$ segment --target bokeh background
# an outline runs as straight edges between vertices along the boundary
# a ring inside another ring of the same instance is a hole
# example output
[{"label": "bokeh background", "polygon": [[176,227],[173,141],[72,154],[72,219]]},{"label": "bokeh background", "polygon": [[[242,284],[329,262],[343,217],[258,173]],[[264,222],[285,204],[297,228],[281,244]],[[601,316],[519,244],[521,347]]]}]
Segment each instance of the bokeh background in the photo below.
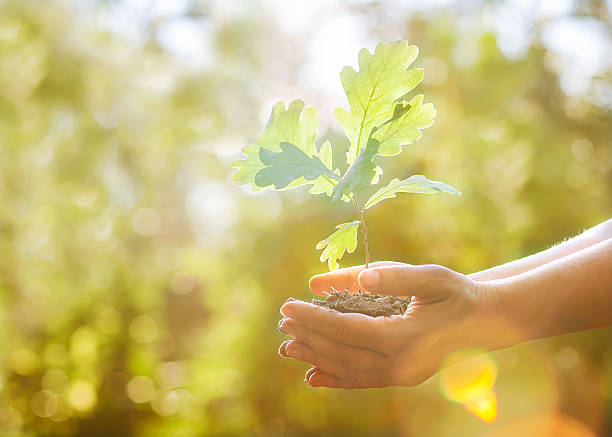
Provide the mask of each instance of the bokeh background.
[{"label": "bokeh background", "polygon": [[[438,110],[437,122],[399,157],[382,159],[383,181],[416,173],[447,182],[463,192],[463,196],[403,196],[368,212],[372,257],[415,263],[439,263],[467,274],[541,250],[612,216],[612,2],[590,0],[436,1],[131,0],[0,0],[0,434],[4,436],[278,436],[282,435],[419,436],[612,436],[612,330],[603,329],[534,342],[492,354],[498,368],[499,420],[488,426],[442,395],[436,377],[416,388],[355,391],[310,389],[302,380],[306,365],[277,357],[279,307],[288,296],[309,300],[308,277],[326,270],[313,246],[340,222],[354,219],[350,205],[335,207],[303,190],[253,194],[231,182],[231,162],[260,133],[274,101],[301,98],[319,110],[319,144],[330,138],[338,147],[338,161],[348,146],[332,116],[334,106],[347,106],[338,75],[343,65],[355,65],[358,49],[403,38],[421,47],[417,65],[425,67],[425,79],[418,89]],[[360,248],[341,264],[363,263]]]}]

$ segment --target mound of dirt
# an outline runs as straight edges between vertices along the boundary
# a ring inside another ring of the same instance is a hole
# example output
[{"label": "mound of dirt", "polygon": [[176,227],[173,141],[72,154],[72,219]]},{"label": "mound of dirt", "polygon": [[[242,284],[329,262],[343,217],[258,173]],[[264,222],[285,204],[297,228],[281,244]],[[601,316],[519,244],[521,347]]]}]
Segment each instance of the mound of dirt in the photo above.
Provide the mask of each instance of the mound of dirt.
[{"label": "mound of dirt", "polygon": [[351,294],[347,291],[335,291],[329,294],[326,300],[313,299],[312,303],[319,306],[335,310],[344,313],[359,313],[374,317],[383,316],[399,315],[404,314],[410,302],[410,297],[386,296],[382,296],[377,294],[365,293]]}]

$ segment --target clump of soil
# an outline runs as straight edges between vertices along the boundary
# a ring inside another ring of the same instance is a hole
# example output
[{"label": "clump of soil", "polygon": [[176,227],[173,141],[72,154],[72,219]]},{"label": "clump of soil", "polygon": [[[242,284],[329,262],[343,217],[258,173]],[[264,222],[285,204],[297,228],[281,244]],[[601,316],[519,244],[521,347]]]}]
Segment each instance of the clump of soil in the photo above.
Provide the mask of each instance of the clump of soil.
[{"label": "clump of soil", "polygon": [[329,294],[326,300],[313,299],[312,303],[319,306],[335,310],[344,313],[359,313],[374,317],[383,316],[399,315],[404,314],[410,302],[410,297],[384,296],[371,293],[365,293],[351,294],[346,291],[335,291]]}]

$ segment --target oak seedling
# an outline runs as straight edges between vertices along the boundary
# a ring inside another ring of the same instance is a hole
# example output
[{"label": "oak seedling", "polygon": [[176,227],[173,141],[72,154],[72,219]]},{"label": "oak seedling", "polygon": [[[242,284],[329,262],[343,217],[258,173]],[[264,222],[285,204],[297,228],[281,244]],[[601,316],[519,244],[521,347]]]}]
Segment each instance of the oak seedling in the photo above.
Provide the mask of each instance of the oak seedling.
[{"label": "oak seedling", "polygon": [[246,146],[241,150],[247,157],[232,163],[238,170],[232,179],[240,184],[250,184],[253,191],[268,189],[283,190],[310,184],[309,193],[326,196],[334,203],[353,202],[356,215],[355,220],[339,224],[334,232],[317,244],[316,248],[323,251],[320,257],[321,262],[327,261],[330,271],[339,268],[338,262],[346,252],[351,253],[356,249],[359,226],[362,232],[365,255],[365,268],[370,262],[367,229],[363,213],[385,199],[395,198],[397,193],[435,194],[441,192],[460,194],[457,190],[444,183],[427,179],[422,175],[415,175],[403,180],[395,178],[372,194],[365,202],[361,200],[368,189],[378,184],[382,169],[374,162],[377,156],[391,156],[400,154],[403,146],[411,144],[420,139],[422,130],[432,125],[436,114],[432,103],[423,103],[424,97],[420,94],[410,98],[410,92],[423,80],[424,72],[421,68],[408,69],[418,55],[418,48],[403,41],[378,44],[373,54],[363,48],[358,55],[359,72],[346,65],[340,73],[341,81],[349,103],[349,110],[336,107],[335,116],[351,144],[346,155],[347,169],[342,174],[332,161],[333,144],[326,140],[318,149],[315,145],[318,125],[316,108],[306,106],[301,100],[293,100],[287,108],[282,101],[275,104],[265,130],[257,138],[256,144]]}]

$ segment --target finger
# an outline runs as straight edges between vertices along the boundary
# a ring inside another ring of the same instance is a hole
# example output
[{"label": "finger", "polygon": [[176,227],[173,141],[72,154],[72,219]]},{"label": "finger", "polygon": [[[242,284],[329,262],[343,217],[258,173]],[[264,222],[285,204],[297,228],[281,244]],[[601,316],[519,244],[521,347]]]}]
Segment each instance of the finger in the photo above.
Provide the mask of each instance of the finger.
[{"label": "finger", "polygon": [[[287,357],[302,361],[322,370],[326,371],[326,373],[341,374],[342,370],[336,365],[326,358],[318,354],[305,344],[294,340],[288,340],[287,342],[286,349]],[[311,374],[310,378],[312,378]]]},{"label": "finger", "polygon": [[[386,376],[377,374],[361,372],[354,368],[345,364],[341,364],[330,359],[330,358],[318,353],[305,344],[299,341],[289,340],[286,347],[287,356],[310,364],[317,367],[322,371],[337,378],[341,378],[351,385],[382,386]],[[309,378],[312,380],[314,374]]]},{"label": "finger", "polygon": [[328,374],[320,370],[313,373],[313,374],[308,382],[311,387],[320,387],[335,388],[352,389],[361,388],[361,386],[356,384],[351,384],[341,379],[329,374]]},{"label": "finger", "polygon": [[358,280],[361,287],[367,291],[386,295],[409,296],[415,296],[428,303],[446,299],[458,284],[465,280],[464,276],[440,265],[425,265],[415,266],[405,265],[399,266],[395,265],[371,268],[363,271],[359,274]]},{"label": "finger", "polygon": [[[309,287],[314,293],[322,296],[326,296],[330,292],[334,290],[342,291],[347,290],[351,293],[356,293],[359,289],[357,278],[360,272],[365,268],[361,265],[337,270],[330,272],[313,276],[309,282]],[[370,266],[383,266],[387,265],[402,264],[389,261],[381,261],[379,262],[371,263]]]},{"label": "finger", "polygon": [[284,358],[288,358],[286,351],[286,347],[289,341],[287,340],[285,341],[283,341],[279,347],[278,352],[279,355]]},{"label": "finger", "polygon": [[388,340],[395,333],[389,333],[388,322],[392,318],[374,317],[356,313],[342,313],[312,304],[300,301],[291,301],[285,303],[281,308],[281,313],[286,317],[293,319],[299,324],[339,342],[355,346],[385,353],[389,350]]},{"label": "finger", "polygon": [[337,375],[343,375],[344,373],[357,372],[363,374],[379,376],[388,376],[388,357],[376,351],[351,346],[332,340],[326,336],[300,325],[290,318],[285,318],[279,328],[282,332],[295,338],[297,341],[306,345],[316,353],[324,357],[334,363],[335,367],[342,369],[342,374],[334,373]]},{"label": "finger", "polygon": [[314,373],[319,370],[317,367],[311,367],[310,369],[306,371],[305,376],[304,382],[308,382],[313,373]]},{"label": "finger", "polygon": [[310,379],[309,383],[311,387],[324,387],[331,388],[354,389],[378,388],[390,386],[388,384],[378,384],[374,383],[370,385],[365,385],[352,383],[348,382],[341,378],[326,373],[321,370],[316,371]]}]

